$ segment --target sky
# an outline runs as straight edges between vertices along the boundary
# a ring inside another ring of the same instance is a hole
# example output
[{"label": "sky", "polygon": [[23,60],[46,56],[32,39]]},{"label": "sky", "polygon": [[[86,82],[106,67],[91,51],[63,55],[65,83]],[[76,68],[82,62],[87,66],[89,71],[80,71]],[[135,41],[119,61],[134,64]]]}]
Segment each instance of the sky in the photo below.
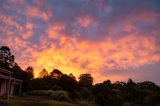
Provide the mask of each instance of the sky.
[{"label": "sky", "polygon": [[67,74],[72,73],[78,78],[79,75],[85,73],[90,73],[94,79],[94,83],[102,82],[105,80],[109,79],[113,82],[117,81],[127,81],[130,77],[136,82],[147,81],[153,81],[160,86],[160,11],[160,0],[0,0],[0,46],[5,45],[10,48],[15,57],[15,61],[24,69],[31,65],[34,69],[36,77],[40,71],[44,68],[50,73],[53,69],[58,69]]}]

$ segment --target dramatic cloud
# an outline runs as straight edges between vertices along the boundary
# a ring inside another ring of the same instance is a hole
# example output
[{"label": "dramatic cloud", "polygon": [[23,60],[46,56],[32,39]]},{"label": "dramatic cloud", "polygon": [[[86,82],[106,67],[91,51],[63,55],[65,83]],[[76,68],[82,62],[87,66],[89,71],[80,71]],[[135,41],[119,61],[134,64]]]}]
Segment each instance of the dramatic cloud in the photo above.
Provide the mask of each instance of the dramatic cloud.
[{"label": "dramatic cloud", "polygon": [[83,73],[91,73],[95,79],[95,82],[100,82],[107,79],[111,79],[112,81],[121,80],[126,80],[130,77],[137,81],[141,81],[146,79],[152,80],[160,84],[158,81],[158,77],[156,74],[160,68],[158,64],[160,63],[160,19],[160,7],[159,9],[160,2],[157,0],[144,0],[140,1],[136,0],[99,0],[101,1],[93,0],[66,0],[62,1],[54,0],[32,0],[34,1],[26,0],[2,0],[0,6],[0,45],[6,45],[10,47],[16,59],[16,62],[24,69],[28,66],[33,66],[35,71],[36,75],[45,67],[49,72],[56,68],[60,69],[62,72],[67,74],[72,73],[77,77]]}]

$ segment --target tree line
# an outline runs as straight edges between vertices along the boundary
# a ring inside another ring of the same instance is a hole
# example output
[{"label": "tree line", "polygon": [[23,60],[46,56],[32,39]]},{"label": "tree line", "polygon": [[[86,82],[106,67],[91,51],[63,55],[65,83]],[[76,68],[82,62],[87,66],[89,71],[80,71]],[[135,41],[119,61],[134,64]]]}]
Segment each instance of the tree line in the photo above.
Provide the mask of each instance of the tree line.
[{"label": "tree line", "polygon": [[63,90],[69,92],[70,95],[69,95],[72,100],[76,100],[83,99],[91,101],[93,101],[97,104],[101,106],[132,106],[136,105],[141,106],[152,106],[150,105],[156,106],[160,105],[160,87],[154,83],[149,81],[147,81],[136,83],[131,79],[127,79],[129,80],[127,82],[117,81],[113,83],[112,84],[110,80],[103,81],[102,83],[93,84],[93,79],[92,75],[88,73],[82,74],[79,76],[78,81],[72,73],[68,75],[64,73],[57,69],[53,69],[49,74],[46,69],[42,69],[37,78],[34,78],[34,71],[33,67],[30,66],[23,70],[21,68],[15,61],[14,63],[14,55],[11,54],[9,47],[5,46],[1,46],[0,49],[0,67],[10,70],[14,72],[14,77],[23,80],[22,87],[22,89],[23,93],[24,93],[35,90],[52,90],[56,91],[59,90]]}]

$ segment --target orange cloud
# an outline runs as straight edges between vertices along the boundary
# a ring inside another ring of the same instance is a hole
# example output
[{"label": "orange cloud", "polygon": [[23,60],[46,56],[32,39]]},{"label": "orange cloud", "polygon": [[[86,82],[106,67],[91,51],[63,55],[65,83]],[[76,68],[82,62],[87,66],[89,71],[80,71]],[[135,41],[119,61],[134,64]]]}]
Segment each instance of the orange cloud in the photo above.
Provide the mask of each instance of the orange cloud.
[{"label": "orange cloud", "polygon": [[[45,67],[48,71],[52,71],[55,67],[56,68],[60,69],[63,73],[68,73],[66,74],[72,73],[76,75],[76,77],[83,73],[91,73],[94,77],[102,75],[104,70],[120,69],[124,69],[124,70],[130,67],[134,67],[132,68],[138,67],[145,64],[149,64],[160,60],[160,56],[153,53],[157,50],[157,47],[155,43],[155,39],[154,39],[150,37],[138,36],[132,35],[121,38],[113,42],[110,38],[106,38],[102,41],[96,42],[85,40],[81,40],[81,41],[75,38],[66,36],[64,35],[60,35],[62,36],[55,37],[55,39],[59,39],[60,42],[58,44],[54,43],[52,45],[50,48],[45,47],[41,52],[36,52],[32,53],[32,54],[35,59],[36,60],[33,60],[31,64],[35,67],[36,72],[36,76]],[[97,82],[101,81],[106,78],[111,78],[112,81],[118,80],[118,79],[122,80],[126,78],[125,77],[119,76],[113,76],[107,77],[103,76],[103,78],[98,79],[94,80]],[[48,41],[51,35],[48,35],[49,38],[46,38],[46,41]],[[58,27],[59,30],[64,27]],[[53,33],[48,33],[55,35],[54,30]],[[44,44],[42,45],[48,45],[43,42]],[[58,47],[56,46],[59,45]]]},{"label": "orange cloud", "polygon": [[32,30],[35,26],[32,22],[27,22],[26,27],[26,29]]},{"label": "orange cloud", "polygon": [[[155,53],[158,49],[156,42],[154,37],[140,35],[136,32],[134,32],[135,26],[131,22],[127,22],[123,24],[125,30],[131,33],[126,36],[113,40],[108,37],[104,37],[103,40],[94,42],[95,41],[85,40],[86,39],[79,40],[78,38],[69,36],[62,33],[66,27],[64,24],[56,24],[50,25],[46,31],[46,35],[41,35],[39,39],[41,44],[38,46],[33,44],[30,48],[29,42],[24,41],[18,37],[11,36],[6,39],[6,44],[18,52],[19,51],[23,57],[19,57],[15,60],[24,68],[30,65],[35,67],[36,76],[45,67],[49,72],[56,68],[60,69],[64,73],[68,73],[66,74],[73,73],[77,77],[83,73],[91,73],[94,78],[101,76],[99,79],[95,79],[95,82],[99,82],[105,79],[109,79],[109,77],[112,81],[119,80],[123,80],[127,77],[121,76],[104,76],[102,75],[105,70],[123,69],[127,69],[131,67],[135,68],[145,64],[149,64],[160,61],[160,55]],[[2,22],[8,25],[15,26],[18,28],[21,28],[22,35],[21,35],[23,39],[30,38],[33,34],[32,28],[37,27],[33,23],[29,22],[27,23],[25,28],[22,27],[17,23],[12,20],[12,18],[8,17],[2,15],[0,18],[2,19]],[[12,31],[7,31],[9,35],[9,33],[13,35]],[[86,25],[86,22],[83,27],[87,27],[88,21]],[[54,43],[53,39],[59,41]],[[41,49],[41,51],[38,51],[39,46]],[[22,48],[25,48],[25,50],[21,51]],[[26,31],[23,30],[26,29]]]},{"label": "orange cloud", "polygon": [[61,35],[60,34],[60,33],[63,29],[64,31],[65,26],[61,24],[56,24],[52,26],[48,29],[47,33],[49,38],[56,38]]}]

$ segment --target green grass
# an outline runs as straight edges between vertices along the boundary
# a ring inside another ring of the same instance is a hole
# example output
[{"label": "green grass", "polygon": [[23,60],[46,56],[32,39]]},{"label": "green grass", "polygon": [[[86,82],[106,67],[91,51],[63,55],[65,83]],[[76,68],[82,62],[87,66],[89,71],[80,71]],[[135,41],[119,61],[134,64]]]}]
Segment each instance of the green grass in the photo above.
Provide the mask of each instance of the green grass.
[{"label": "green grass", "polygon": [[9,103],[6,98],[0,98],[0,106],[95,106],[95,105],[86,101],[82,101],[74,102],[75,103],[71,102],[67,102],[61,101],[52,100],[47,98],[40,97],[36,98],[38,97],[12,97],[11,99],[10,97]]}]

